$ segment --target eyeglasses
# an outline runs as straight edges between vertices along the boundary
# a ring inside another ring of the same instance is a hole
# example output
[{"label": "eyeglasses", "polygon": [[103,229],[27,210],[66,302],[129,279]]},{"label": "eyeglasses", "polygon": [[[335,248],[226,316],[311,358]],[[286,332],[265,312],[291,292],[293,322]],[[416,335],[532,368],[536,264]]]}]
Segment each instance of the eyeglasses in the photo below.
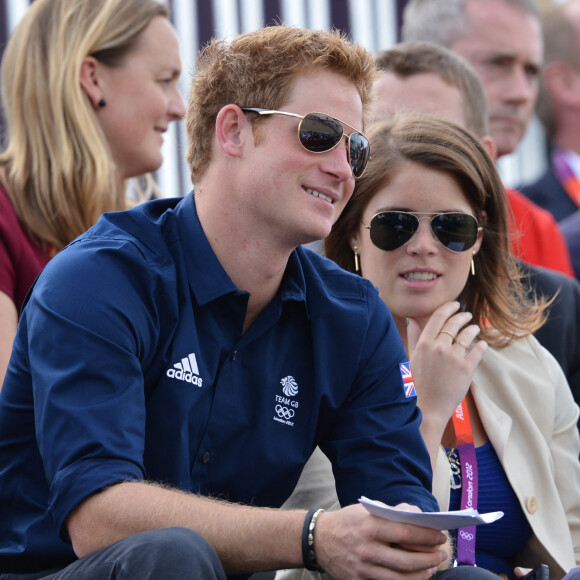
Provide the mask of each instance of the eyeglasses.
[{"label": "eyeglasses", "polygon": [[468,213],[452,212],[435,214],[420,212],[387,211],[376,214],[366,228],[370,230],[370,238],[374,245],[383,251],[392,251],[401,247],[411,240],[418,230],[421,219],[429,219],[433,236],[448,249],[453,252],[463,252],[469,249],[476,243],[478,234],[482,230],[476,218]]},{"label": "eyeglasses", "polygon": [[[301,145],[307,150],[314,153],[321,153],[330,151],[338,145],[344,136],[347,142],[347,150],[348,160],[354,177],[358,178],[363,175],[370,157],[370,146],[367,138],[353,127],[331,116],[321,113],[309,113],[304,116],[288,112],[250,107],[246,107],[241,110],[258,113],[262,115],[278,114],[295,117],[301,119],[298,128],[298,135]],[[348,136],[344,132],[343,124],[353,130]]]}]

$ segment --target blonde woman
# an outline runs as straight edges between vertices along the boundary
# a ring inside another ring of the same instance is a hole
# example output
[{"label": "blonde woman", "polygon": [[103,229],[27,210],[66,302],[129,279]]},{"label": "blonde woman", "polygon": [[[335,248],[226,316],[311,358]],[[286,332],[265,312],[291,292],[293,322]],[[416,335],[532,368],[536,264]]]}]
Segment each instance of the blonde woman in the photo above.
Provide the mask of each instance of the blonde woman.
[{"label": "blonde woman", "polygon": [[37,0],[31,6],[8,41],[2,63],[2,97],[7,127],[7,139],[0,157],[0,345],[0,385],[5,374],[21,307],[29,287],[49,259],[67,244],[94,224],[103,212],[126,209],[126,179],[157,170],[162,163],[161,148],[164,133],[170,122],[181,118],[186,112],[177,84],[181,69],[178,41],[164,4],[150,0]]}]

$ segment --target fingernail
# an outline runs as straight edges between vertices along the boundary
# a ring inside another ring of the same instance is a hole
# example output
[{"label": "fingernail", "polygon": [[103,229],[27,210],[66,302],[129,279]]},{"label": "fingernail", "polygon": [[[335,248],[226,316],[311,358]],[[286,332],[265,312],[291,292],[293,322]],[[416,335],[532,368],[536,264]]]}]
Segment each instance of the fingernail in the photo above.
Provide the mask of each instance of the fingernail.
[{"label": "fingernail", "polygon": [[409,326],[409,319],[407,316],[405,319],[406,326]]},{"label": "fingernail", "polygon": [[458,307],[460,306],[460,302],[456,300],[454,302]]},{"label": "fingernail", "polygon": [[466,314],[470,317],[471,317],[474,315],[470,312],[466,312]]}]

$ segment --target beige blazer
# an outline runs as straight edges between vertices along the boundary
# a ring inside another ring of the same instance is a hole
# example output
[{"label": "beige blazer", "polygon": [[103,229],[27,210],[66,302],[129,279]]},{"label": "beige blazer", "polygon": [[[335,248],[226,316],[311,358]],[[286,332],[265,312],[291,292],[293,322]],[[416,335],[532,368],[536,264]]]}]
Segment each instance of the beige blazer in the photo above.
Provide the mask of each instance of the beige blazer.
[{"label": "beige blazer", "polygon": [[[513,343],[504,349],[488,349],[474,376],[472,391],[483,425],[533,531],[534,536],[516,560],[516,565],[531,567],[539,563],[549,564],[552,579],[561,579],[572,566],[580,565],[580,444],[577,423],[579,413],[564,375],[556,360],[532,337]],[[450,485],[450,468],[445,452],[441,449],[438,456],[433,481],[433,491],[442,510],[449,509]]]},{"label": "beige blazer", "polygon": [[[488,349],[475,374],[472,390],[483,425],[535,535],[515,561],[516,566],[531,567],[541,563],[549,564],[551,580],[560,580],[570,568],[580,564],[580,444],[577,422],[579,412],[559,364],[534,338],[520,339],[502,350]],[[330,462],[317,447],[307,464],[293,494],[283,507],[287,509],[312,508],[339,509]],[[450,466],[442,447],[437,459],[433,481],[433,492],[442,511],[449,510],[450,486]],[[330,575],[297,569],[277,572],[276,580],[327,579]]]}]

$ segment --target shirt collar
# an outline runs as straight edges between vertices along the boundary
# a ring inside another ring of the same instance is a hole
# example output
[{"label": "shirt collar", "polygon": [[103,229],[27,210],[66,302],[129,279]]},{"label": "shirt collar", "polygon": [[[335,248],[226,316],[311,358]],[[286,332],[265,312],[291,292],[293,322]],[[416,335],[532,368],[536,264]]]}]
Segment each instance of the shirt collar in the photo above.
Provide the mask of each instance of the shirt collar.
[{"label": "shirt collar", "polygon": [[[226,294],[236,293],[248,295],[237,288],[217,258],[202,228],[196,208],[194,194],[190,193],[179,203],[175,210],[175,215],[177,222],[178,241],[184,261],[186,273],[190,288],[198,304],[204,305]],[[306,258],[304,248],[298,248],[291,254],[283,277],[280,292],[282,302],[291,300],[306,303],[306,284],[302,261]]]}]

